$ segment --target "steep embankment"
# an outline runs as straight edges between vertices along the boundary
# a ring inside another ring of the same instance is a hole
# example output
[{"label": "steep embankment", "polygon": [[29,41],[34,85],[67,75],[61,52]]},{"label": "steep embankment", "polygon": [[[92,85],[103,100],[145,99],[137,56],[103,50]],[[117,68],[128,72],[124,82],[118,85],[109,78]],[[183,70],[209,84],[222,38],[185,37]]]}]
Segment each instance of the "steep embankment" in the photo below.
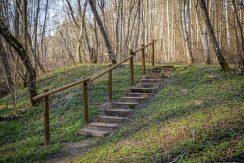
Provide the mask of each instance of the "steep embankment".
[{"label": "steep embankment", "polygon": [[83,162],[113,162],[117,161],[126,162],[144,162],[161,161],[165,162],[176,161],[191,161],[195,162],[200,161],[244,161],[244,107],[243,103],[244,93],[244,80],[243,75],[233,72],[224,73],[216,66],[177,66],[175,73],[175,77],[171,78],[169,82],[147,106],[137,111],[130,120],[125,123],[113,136],[101,139],[99,145],[90,151],[83,157],[76,160]]}]

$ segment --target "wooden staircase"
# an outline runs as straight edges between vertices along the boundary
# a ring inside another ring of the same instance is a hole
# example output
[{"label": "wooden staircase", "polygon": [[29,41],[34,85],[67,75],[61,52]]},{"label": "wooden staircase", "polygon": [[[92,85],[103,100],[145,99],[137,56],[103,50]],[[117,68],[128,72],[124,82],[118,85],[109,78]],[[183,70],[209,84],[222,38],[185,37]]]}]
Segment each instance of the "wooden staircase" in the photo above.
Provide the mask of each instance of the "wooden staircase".
[{"label": "wooden staircase", "polygon": [[150,99],[151,96],[158,91],[163,82],[165,78],[167,78],[171,75],[173,70],[173,66],[161,66],[159,67],[155,67],[148,73],[150,74],[145,75],[141,80],[135,87],[131,88],[129,92],[117,102],[112,102],[111,105],[110,109],[107,109],[103,111],[100,115],[95,118],[93,122],[89,123],[86,127],[77,132],[79,133],[78,134],[86,136],[101,137],[103,137],[111,134],[111,132],[121,126],[122,122],[124,122],[129,116],[133,114],[134,110],[135,109],[139,107]]}]

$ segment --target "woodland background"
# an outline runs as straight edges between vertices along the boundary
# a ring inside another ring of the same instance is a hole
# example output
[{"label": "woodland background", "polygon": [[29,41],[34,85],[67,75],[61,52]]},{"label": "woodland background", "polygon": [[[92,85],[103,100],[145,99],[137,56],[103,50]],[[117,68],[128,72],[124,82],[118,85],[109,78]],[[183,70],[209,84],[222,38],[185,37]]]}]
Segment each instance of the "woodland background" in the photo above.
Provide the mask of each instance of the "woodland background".
[{"label": "woodland background", "polygon": [[[25,87],[32,82],[34,83],[41,74],[61,67],[65,68],[68,65],[80,63],[106,63],[111,62],[111,54],[115,61],[120,61],[127,57],[130,49],[135,49],[156,39],[155,62],[160,63],[175,62],[180,63],[199,64],[217,64],[217,60],[214,47],[209,36],[209,30],[205,22],[205,18],[199,0],[92,0],[106,33],[102,33],[94,16],[94,12],[91,8],[87,0],[19,0],[0,0],[0,6],[1,29],[0,40],[0,78],[1,96],[11,92],[14,104],[17,100],[16,89],[21,86]],[[243,67],[243,28],[244,18],[243,14],[244,0],[205,0],[209,17],[217,40],[222,53],[228,64],[232,64],[236,67]],[[112,53],[105,44],[103,34],[106,34],[110,42]],[[23,49],[28,59],[24,59],[19,55]],[[29,89],[33,97],[36,93],[31,87]],[[150,61],[149,54],[146,59]],[[150,54],[150,49],[145,53]],[[21,47],[19,51],[15,49]],[[141,61],[138,56],[137,61]]]}]

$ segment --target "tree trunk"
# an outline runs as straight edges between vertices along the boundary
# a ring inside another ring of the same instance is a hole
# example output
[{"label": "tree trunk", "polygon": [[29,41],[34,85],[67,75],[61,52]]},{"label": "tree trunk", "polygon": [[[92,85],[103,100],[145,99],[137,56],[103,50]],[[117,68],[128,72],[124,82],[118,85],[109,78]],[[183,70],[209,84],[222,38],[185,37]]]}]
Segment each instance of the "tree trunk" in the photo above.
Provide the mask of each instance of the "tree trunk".
[{"label": "tree trunk", "polygon": [[36,72],[34,68],[33,68],[29,57],[26,53],[26,51],[24,47],[22,45],[9,31],[6,26],[0,18],[0,33],[11,46],[17,51],[19,56],[25,67],[28,72],[29,77],[29,81],[28,85],[30,96],[30,100],[32,104],[33,105],[37,104],[37,102],[32,100],[32,96],[33,97],[37,95],[36,88]]},{"label": "tree trunk", "polygon": [[115,54],[111,46],[108,36],[107,32],[106,32],[102,22],[99,15],[97,11],[94,2],[93,4],[93,0],[89,0],[89,3],[91,7],[93,13],[99,27],[105,43],[110,59],[113,64],[116,64],[117,62],[115,56]]},{"label": "tree trunk", "polygon": [[205,23],[208,29],[211,40],[212,41],[215,52],[215,54],[217,58],[219,63],[224,71],[229,71],[230,69],[230,68],[224,57],[225,56],[223,56],[218,43],[212,26],[210,20],[207,9],[205,2],[205,0],[198,0],[199,3],[202,9],[202,12]]},{"label": "tree trunk", "polygon": [[[204,51],[205,61],[206,64],[211,64],[211,60],[209,52],[208,37],[208,31],[205,23],[204,22],[201,26],[200,24],[201,20],[200,17],[197,3],[195,3],[195,6],[197,18],[197,23],[201,32],[201,38]],[[206,7],[207,5],[207,0],[205,0],[206,2]]]},{"label": "tree trunk", "polygon": [[187,49],[188,63],[192,64],[194,61],[192,52],[191,37],[191,23],[190,6],[190,1],[188,0],[184,0],[184,16],[183,14],[184,19],[183,23],[184,23],[185,40],[187,45]]}]

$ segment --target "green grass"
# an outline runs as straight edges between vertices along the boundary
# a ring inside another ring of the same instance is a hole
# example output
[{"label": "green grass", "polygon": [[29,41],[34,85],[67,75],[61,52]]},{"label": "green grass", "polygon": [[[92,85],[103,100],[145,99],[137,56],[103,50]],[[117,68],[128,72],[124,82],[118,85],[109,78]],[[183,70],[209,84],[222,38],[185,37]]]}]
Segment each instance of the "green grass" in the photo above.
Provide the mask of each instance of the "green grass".
[{"label": "green grass", "polygon": [[[43,145],[44,140],[43,135],[43,115],[41,106],[30,108],[27,89],[18,90],[18,101],[16,109],[10,104],[11,100],[10,95],[0,99],[0,162],[26,162],[42,160],[48,155],[59,152],[62,148],[62,143],[69,142],[80,141],[84,139],[84,137],[75,135],[76,133],[81,127],[85,125],[82,112],[83,108],[82,103],[82,86],[78,86],[50,97],[50,120],[51,140],[51,144],[47,149]],[[41,76],[37,84],[39,94],[46,88],[50,89],[50,90],[89,76],[107,68],[107,65],[76,65],[63,69],[59,69]],[[102,104],[107,98],[107,77],[106,75],[89,86],[89,114],[91,118],[98,113],[98,106]],[[124,95],[130,86],[129,75],[129,66],[124,66],[113,71],[113,97],[115,100]],[[135,79],[138,80],[141,75],[141,70],[140,66],[135,66]],[[9,104],[7,108],[7,103]]]},{"label": "green grass", "polygon": [[100,140],[98,146],[87,153],[83,157],[76,160],[82,162],[169,162],[173,161],[186,162],[228,161],[244,161],[244,80],[243,75],[233,71],[225,73],[221,71],[218,66],[202,66],[204,65],[184,66],[176,65],[175,77],[171,78],[168,83],[148,105],[141,109],[137,110],[131,119],[124,123],[122,127],[112,136]]}]

